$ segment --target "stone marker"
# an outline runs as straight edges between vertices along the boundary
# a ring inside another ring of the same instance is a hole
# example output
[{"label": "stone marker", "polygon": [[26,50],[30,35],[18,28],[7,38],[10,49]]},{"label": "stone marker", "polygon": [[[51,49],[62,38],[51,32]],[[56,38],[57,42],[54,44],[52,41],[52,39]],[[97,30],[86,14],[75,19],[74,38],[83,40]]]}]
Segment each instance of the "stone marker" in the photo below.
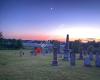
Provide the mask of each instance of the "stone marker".
[{"label": "stone marker", "polygon": [[46,52],[45,46],[44,48],[43,46],[42,51],[43,56],[45,56]]},{"label": "stone marker", "polygon": [[89,57],[86,57],[84,60],[84,66],[89,67],[93,66],[91,65],[91,61]]},{"label": "stone marker", "polygon": [[83,60],[83,52],[84,51],[80,52],[79,56],[79,60]]},{"label": "stone marker", "polygon": [[69,43],[69,35],[67,34],[65,47],[64,52],[64,56],[63,60],[68,61],[69,61],[70,54]]},{"label": "stone marker", "polygon": [[74,52],[73,54],[71,51],[70,56],[70,64],[71,66],[75,66],[76,57]]},{"label": "stone marker", "polygon": [[57,56],[57,51],[58,53],[57,48],[57,43],[55,42],[53,42],[53,57],[52,66],[57,66],[58,65]]},{"label": "stone marker", "polygon": [[100,54],[98,53],[96,53],[96,59],[95,63],[96,67],[100,67]]},{"label": "stone marker", "polygon": [[90,51],[89,56],[90,60],[93,60],[93,53],[91,52]]}]

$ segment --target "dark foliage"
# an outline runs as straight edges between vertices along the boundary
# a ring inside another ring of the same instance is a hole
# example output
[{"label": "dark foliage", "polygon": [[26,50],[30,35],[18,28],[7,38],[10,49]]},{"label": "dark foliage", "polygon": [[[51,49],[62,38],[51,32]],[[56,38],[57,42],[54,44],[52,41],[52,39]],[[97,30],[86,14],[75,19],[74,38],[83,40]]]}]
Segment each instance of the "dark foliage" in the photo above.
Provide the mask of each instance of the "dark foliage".
[{"label": "dark foliage", "polygon": [[3,49],[19,49],[23,47],[22,45],[22,41],[21,40],[11,39],[0,39],[0,47],[1,51]]}]

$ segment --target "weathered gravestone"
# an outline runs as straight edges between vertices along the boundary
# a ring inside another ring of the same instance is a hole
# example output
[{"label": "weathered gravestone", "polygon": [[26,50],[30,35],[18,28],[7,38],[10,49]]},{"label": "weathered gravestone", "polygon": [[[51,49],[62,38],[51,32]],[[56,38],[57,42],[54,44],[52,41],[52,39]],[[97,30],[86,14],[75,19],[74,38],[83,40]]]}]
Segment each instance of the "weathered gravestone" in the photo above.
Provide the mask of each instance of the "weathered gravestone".
[{"label": "weathered gravestone", "polygon": [[72,53],[71,51],[70,56],[70,64],[71,66],[75,66],[76,57],[75,53]]},{"label": "weathered gravestone", "polygon": [[58,65],[57,56],[57,51],[58,53],[57,49],[58,47],[57,46],[57,42],[53,42],[53,57],[52,66],[57,66]]},{"label": "weathered gravestone", "polygon": [[93,53],[91,52],[90,51],[89,56],[90,60],[93,60]]},{"label": "weathered gravestone", "polygon": [[60,52],[59,57],[59,58],[63,58],[64,52],[64,44],[63,46],[61,45],[60,44],[59,54]]},{"label": "weathered gravestone", "polygon": [[83,52],[84,51],[80,52],[79,56],[79,60],[83,60]]},{"label": "weathered gravestone", "polygon": [[98,53],[96,53],[96,59],[95,63],[96,67],[100,67],[100,54]]},{"label": "weathered gravestone", "polygon": [[42,55],[45,56],[46,52],[46,42],[42,42],[44,43],[41,43],[42,51]]},{"label": "weathered gravestone", "polygon": [[65,47],[64,50],[64,56],[63,60],[68,61],[69,61],[70,55],[69,42],[69,35],[67,34]]},{"label": "weathered gravestone", "polygon": [[89,67],[93,66],[91,65],[91,61],[89,57],[86,57],[84,60],[84,66]]},{"label": "weathered gravestone", "polygon": [[44,56],[46,55],[46,47],[43,47],[42,50],[43,57]]},{"label": "weathered gravestone", "polygon": [[57,53],[60,54],[60,42],[58,42],[57,49]]}]

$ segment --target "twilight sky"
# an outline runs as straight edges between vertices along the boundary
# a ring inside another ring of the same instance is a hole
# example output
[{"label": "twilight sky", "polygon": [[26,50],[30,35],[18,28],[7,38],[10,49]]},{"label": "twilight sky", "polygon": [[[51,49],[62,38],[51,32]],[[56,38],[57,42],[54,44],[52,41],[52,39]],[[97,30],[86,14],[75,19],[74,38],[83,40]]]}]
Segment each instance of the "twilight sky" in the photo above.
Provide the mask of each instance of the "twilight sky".
[{"label": "twilight sky", "polygon": [[69,34],[72,40],[73,39],[77,39],[82,38],[80,39],[87,38],[93,38],[100,39],[100,1],[98,0],[0,0],[0,32],[1,30],[6,38],[29,39],[33,40],[36,39],[41,39],[45,40],[52,39],[58,39],[63,40],[66,36],[66,34]]}]

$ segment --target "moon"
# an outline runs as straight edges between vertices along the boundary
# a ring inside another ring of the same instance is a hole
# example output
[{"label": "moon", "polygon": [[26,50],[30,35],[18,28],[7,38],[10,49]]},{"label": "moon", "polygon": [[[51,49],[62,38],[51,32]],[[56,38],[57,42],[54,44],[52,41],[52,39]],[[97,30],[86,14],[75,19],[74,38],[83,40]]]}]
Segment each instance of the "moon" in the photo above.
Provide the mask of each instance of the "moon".
[{"label": "moon", "polygon": [[51,7],[50,9],[51,11],[55,9]]}]

